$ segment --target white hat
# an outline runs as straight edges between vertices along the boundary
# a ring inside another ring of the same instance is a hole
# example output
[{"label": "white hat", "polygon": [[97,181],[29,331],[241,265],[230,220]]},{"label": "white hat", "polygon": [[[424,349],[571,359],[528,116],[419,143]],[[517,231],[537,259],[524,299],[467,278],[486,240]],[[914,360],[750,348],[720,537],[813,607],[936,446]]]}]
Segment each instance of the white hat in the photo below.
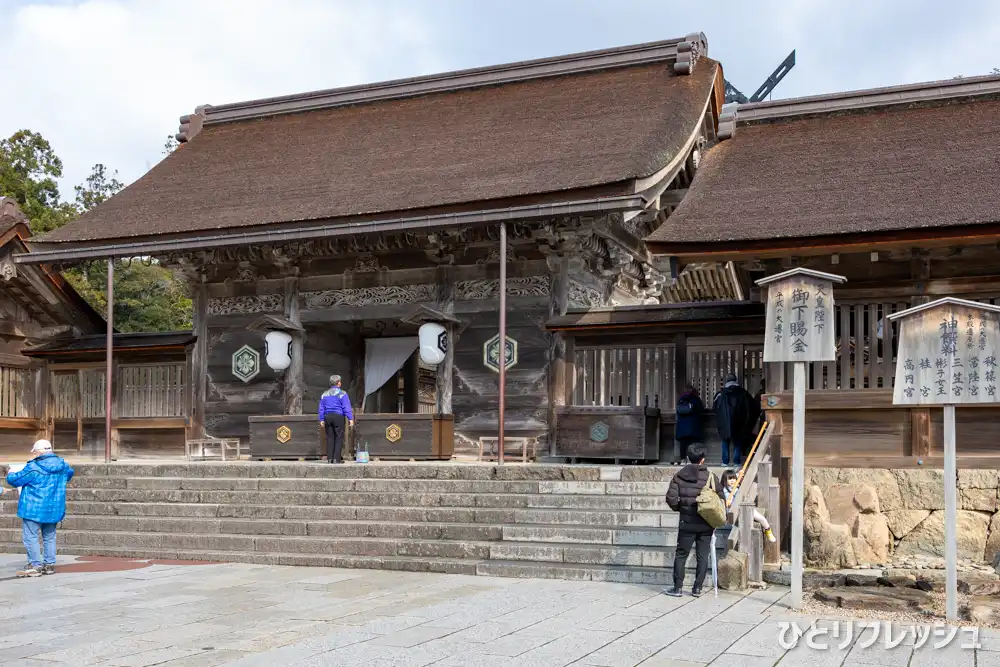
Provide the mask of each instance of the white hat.
[{"label": "white hat", "polygon": [[33,453],[37,453],[52,452],[52,445],[49,440],[44,439],[40,439],[33,444],[32,451]]}]

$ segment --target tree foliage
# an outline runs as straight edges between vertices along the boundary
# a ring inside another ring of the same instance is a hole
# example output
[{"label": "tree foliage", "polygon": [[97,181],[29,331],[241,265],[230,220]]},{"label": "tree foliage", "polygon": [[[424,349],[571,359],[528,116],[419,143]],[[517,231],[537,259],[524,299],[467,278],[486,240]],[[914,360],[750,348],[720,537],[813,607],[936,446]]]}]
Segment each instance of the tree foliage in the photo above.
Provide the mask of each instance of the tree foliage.
[{"label": "tree foliage", "polygon": [[[116,172],[111,172],[104,164],[96,164],[84,183],[74,187],[75,197],[73,201],[62,201],[57,180],[62,177],[62,163],[49,143],[40,134],[22,129],[0,143],[0,195],[13,197],[28,217],[33,234],[40,234],[54,230],[71,221],[105,201],[124,187]],[[117,330],[125,332],[158,331],[185,329],[191,327],[191,302],[183,285],[166,269],[150,258],[135,258],[116,266],[114,285],[114,323]],[[99,261],[91,264],[73,268],[64,272],[65,277],[89,304],[102,314],[107,310],[106,292],[107,262]]]}]

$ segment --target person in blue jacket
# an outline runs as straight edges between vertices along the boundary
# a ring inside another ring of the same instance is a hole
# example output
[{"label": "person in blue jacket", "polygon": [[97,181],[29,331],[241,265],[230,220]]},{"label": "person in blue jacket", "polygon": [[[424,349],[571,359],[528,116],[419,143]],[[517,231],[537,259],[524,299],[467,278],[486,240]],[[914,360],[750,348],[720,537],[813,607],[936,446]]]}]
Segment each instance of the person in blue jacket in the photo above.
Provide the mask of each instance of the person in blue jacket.
[{"label": "person in blue jacket", "polygon": [[318,416],[321,426],[325,427],[328,451],[328,463],[342,463],[342,450],[346,423],[354,424],[354,417],[350,399],[341,386],[342,382],[341,376],[333,374],[330,378],[330,388],[322,394],[319,404]]},{"label": "person in blue jacket", "polygon": [[55,573],[56,553],[56,526],[64,518],[66,511],[66,485],[75,472],[64,460],[53,453],[51,442],[43,439],[35,442],[32,451],[33,458],[19,471],[9,473],[6,478],[8,485],[21,489],[17,514],[22,520],[22,538],[30,562],[24,570],[17,572],[17,577],[36,577]]}]

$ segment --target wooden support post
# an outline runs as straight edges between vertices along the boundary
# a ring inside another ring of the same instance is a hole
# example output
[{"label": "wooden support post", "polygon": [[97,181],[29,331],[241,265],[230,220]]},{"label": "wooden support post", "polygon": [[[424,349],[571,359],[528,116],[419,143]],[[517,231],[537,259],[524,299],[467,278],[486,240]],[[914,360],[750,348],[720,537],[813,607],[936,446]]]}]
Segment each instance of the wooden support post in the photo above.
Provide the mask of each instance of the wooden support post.
[{"label": "wooden support post", "polygon": [[766,490],[768,496],[769,512],[765,515],[771,525],[771,529],[775,538],[775,542],[765,542],[764,549],[764,562],[770,564],[780,564],[781,560],[781,547],[783,536],[781,521],[780,488],[779,484],[772,480]]},{"label": "wooden support post", "polygon": [[[284,414],[291,415],[301,415],[304,389],[304,344],[305,332],[291,331],[292,340],[291,360],[288,368],[285,373]],[[286,319],[297,325],[301,325],[298,292],[299,278],[295,276],[287,276],[284,281],[284,314]]]},{"label": "wooden support post", "polygon": [[747,569],[748,579],[752,580],[751,575],[751,564],[753,560],[753,548],[752,535],[754,523],[753,514],[755,508],[752,502],[741,502],[739,508],[739,550],[745,552],[748,558],[747,563]]},{"label": "wooden support post", "polygon": [[208,366],[208,338],[207,313],[208,305],[207,288],[204,274],[199,274],[192,290],[193,314],[193,332],[196,338],[192,351],[191,376],[192,394],[191,431],[195,438],[205,438],[205,412]]},{"label": "wooden support post", "polygon": [[498,385],[498,465],[503,465],[504,455],[506,373],[507,362],[506,357],[506,318],[507,314],[506,291],[507,263],[507,237],[506,222],[501,222],[499,226],[500,232],[500,266],[499,289],[499,324]]},{"label": "wooden support post", "polygon": [[[567,369],[567,348],[564,332],[557,331],[549,333],[549,366],[548,377],[549,381],[548,404],[548,435],[549,455],[554,457],[556,444],[555,440],[558,408],[566,405]],[[550,271],[549,292],[549,318],[565,315],[568,309],[568,259],[560,254],[553,254],[546,259]]]},{"label": "wooden support post", "polygon": [[944,405],[944,469],[945,519],[946,585],[946,617],[948,621],[958,621],[957,581],[957,471],[955,425],[955,405]]},{"label": "wooden support post", "polygon": [[931,449],[932,427],[929,408],[919,407],[912,407],[910,411],[911,438],[910,439],[910,455],[917,457],[929,457],[931,453]]},{"label": "wooden support post", "polygon": [[83,407],[84,403],[83,399],[84,391],[84,370],[77,370],[77,386],[76,417],[77,434],[76,437],[76,447],[78,452],[81,452],[83,448]]},{"label": "wooden support post", "polygon": [[793,434],[792,470],[791,478],[792,490],[791,546],[792,558],[791,587],[791,608],[798,610],[802,608],[804,555],[803,550],[803,533],[805,457],[805,404],[806,362],[796,361],[794,365]]},{"label": "wooden support post", "polygon": [[[437,366],[435,379],[436,387],[436,413],[441,414],[452,414],[452,405],[454,374],[454,357],[457,340],[457,327],[450,323],[445,325],[448,345],[444,360]],[[454,267],[446,265],[437,266],[436,303],[438,310],[449,315],[454,315],[455,291]]]},{"label": "wooden support post", "polygon": [[112,403],[113,379],[113,324],[114,292],[113,288],[114,276],[114,260],[110,258],[107,261],[107,284],[106,305],[107,309],[106,320],[106,344],[105,409],[105,462],[109,463],[112,459],[112,420],[113,416]]}]

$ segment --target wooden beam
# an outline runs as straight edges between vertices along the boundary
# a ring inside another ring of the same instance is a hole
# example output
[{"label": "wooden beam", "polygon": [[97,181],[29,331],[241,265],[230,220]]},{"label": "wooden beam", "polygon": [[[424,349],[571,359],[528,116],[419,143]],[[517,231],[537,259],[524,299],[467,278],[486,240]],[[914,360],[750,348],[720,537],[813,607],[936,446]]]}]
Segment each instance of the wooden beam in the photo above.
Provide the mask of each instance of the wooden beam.
[{"label": "wooden beam", "polygon": [[0,418],[0,430],[5,429],[32,430],[37,431],[42,428],[42,421],[34,418]]}]

